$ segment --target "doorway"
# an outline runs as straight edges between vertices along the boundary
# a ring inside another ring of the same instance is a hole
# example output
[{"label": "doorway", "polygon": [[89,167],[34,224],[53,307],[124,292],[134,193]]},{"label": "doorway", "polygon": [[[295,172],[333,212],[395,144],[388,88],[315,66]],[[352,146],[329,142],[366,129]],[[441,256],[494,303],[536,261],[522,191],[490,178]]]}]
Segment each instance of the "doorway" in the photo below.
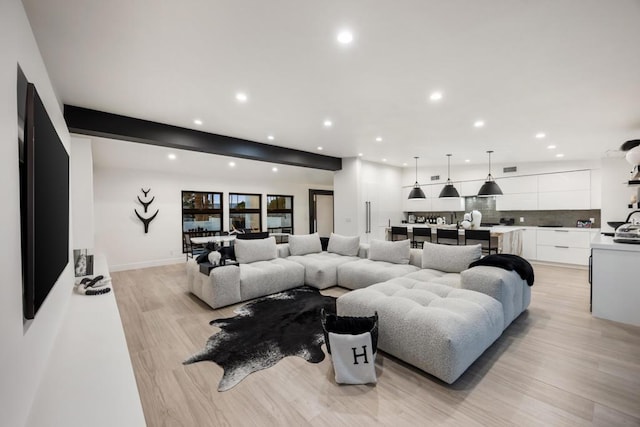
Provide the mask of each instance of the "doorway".
[{"label": "doorway", "polygon": [[334,220],[333,191],[327,190],[319,190],[309,189],[309,217],[310,233],[318,232],[319,236],[328,238],[334,229]]}]

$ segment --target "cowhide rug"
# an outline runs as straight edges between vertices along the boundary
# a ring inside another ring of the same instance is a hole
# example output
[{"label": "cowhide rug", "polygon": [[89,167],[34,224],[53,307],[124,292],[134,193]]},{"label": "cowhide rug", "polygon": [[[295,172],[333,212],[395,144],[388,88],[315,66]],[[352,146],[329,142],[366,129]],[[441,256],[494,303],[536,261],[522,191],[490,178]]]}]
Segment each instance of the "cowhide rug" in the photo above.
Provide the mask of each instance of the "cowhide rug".
[{"label": "cowhide rug", "polygon": [[226,391],[233,387],[251,373],[274,366],[281,359],[288,356],[299,356],[312,363],[318,363],[325,359],[325,355],[321,348],[324,340],[320,314],[322,308],[329,312],[335,312],[335,298],[322,295],[317,289],[305,286],[255,300],[237,309],[235,317],[214,320],[209,323],[218,327],[222,330],[210,337],[203,350],[183,362],[184,365],[207,360],[216,363],[224,369],[224,374],[218,386],[218,391]]}]

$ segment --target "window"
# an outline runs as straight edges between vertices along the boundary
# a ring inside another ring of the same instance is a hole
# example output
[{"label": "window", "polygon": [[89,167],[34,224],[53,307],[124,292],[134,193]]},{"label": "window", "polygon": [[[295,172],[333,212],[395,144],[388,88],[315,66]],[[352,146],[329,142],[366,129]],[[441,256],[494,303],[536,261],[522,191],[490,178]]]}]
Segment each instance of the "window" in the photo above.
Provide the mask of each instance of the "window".
[{"label": "window", "polygon": [[229,193],[229,209],[230,215],[229,219],[230,229],[242,230],[246,232],[259,232],[262,230],[261,217],[261,195],[257,194],[247,194]]},{"label": "window", "polygon": [[267,195],[267,231],[272,232],[293,233],[293,196],[279,195]]},{"label": "window", "polygon": [[[222,217],[223,213],[222,198],[222,193],[216,192],[204,192],[182,191],[182,232],[193,234],[213,234],[222,230]],[[183,251],[186,251],[186,247],[183,240]]]}]

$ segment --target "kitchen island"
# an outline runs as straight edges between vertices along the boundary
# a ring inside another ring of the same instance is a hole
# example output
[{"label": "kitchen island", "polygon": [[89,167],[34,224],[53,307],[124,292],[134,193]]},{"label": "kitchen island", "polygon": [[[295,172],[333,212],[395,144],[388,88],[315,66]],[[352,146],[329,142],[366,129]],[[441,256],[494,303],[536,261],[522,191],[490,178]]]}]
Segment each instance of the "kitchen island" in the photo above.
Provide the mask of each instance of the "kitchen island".
[{"label": "kitchen island", "polygon": [[640,299],[640,288],[638,276],[638,265],[640,265],[640,244],[615,243],[612,237],[598,235],[591,241],[591,260],[590,271],[592,316],[640,326],[640,310],[638,306]]},{"label": "kitchen island", "polygon": [[[476,230],[489,230],[492,237],[497,240],[498,253],[508,253],[518,255],[522,255],[522,237],[523,227],[513,226],[492,226],[490,227],[480,227]],[[413,232],[413,228],[423,228],[430,227],[432,230],[432,239],[435,243],[436,228],[455,229],[456,225],[417,224],[415,224],[402,224],[401,227],[407,227],[410,241],[412,238]],[[463,239],[464,242],[465,229],[458,229],[459,234]],[[387,228],[387,239],[390,240],[390,228]]]}]

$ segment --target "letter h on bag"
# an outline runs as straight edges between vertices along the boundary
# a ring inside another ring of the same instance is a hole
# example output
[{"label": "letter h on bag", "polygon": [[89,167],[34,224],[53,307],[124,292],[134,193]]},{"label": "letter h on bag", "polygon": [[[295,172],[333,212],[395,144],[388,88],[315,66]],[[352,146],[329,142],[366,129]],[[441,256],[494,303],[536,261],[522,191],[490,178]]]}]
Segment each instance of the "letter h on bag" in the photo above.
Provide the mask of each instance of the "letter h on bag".
[{"label": "letter h on bag", "polygon": [[356,347],[352,347],[352,350],[354,358],[354,365],[358,365],[358,358],[360,357],[364,357],[364,362],[362,363],[368,364],[367,352],[366,349],[367,347],[368,346],[364,345],[362,346],[363,352],[359,354],[357,353],[356,352]]}]

